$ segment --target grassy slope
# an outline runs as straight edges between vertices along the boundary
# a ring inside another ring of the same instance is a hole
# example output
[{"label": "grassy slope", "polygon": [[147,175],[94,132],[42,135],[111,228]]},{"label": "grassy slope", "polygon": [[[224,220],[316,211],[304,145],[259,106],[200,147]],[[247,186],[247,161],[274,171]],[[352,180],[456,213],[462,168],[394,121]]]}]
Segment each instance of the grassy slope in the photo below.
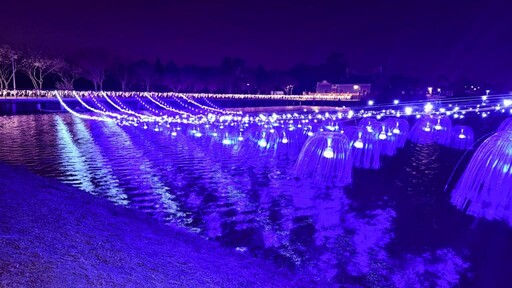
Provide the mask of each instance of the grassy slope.
[{"label": "grassy slope", "polygon": [[311,286],[288,272],[277,268],[269,263],[240,254],[194,235],[158,223],[140,212],[120,207],[51,179],[36,176],[20,168],[0,164],[0,287],[229,287],[288,287]]}]

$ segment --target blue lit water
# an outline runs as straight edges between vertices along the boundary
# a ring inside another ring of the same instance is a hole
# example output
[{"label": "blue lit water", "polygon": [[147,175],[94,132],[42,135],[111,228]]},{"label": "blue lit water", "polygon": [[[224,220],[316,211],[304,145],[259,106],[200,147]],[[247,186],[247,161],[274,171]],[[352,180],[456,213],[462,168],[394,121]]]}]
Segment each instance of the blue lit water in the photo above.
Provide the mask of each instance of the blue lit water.
[{"label": "blue lit water", "polygon": [[[307,270],[344,287],[508,287],[512,277],[512,229],[503,223],[475,219],[454,208],[449,201],[449,193],[444,191],[445,185],[463,153],[436,145],[415,145],[410,143],[394,157],[383,158],[382,168],[376,171],[354,170],[353,185],[344,188],[325,186],[294,178],[291,172],[297,155],[285,149],[278,149],[276,153],[258,157],[237,154],[229,147],[211,141],[206,137],[198,138],[182,135],[173,138],[165,133],[133,127],[120,127],[113,124],[87,121],[65,114],[0,117],[0,161],[25,166],[38,174],[53,177],[116,203],[147,212],[160,221],[181,226],[245,253],[250,253],[294,270]],[[474,127],[481,136],[500,122],[489,120]]]}]

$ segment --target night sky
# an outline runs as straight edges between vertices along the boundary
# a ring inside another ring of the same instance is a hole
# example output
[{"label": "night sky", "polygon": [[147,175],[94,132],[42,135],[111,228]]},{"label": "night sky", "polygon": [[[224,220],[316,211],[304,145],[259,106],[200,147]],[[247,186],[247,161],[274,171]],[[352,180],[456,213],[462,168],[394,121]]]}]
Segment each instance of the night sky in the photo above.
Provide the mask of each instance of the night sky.
[{"label": "night sky", "polygon": [[503,84],[512,81],[512,19],[510,15],[510,5],[493,1],[301,1],[281,0],[237,1],[223,0],[195,1],[149,0],[145,1],[107,0],[76,1],[2,0],[0,4],[0,42],[20,46],[33,46],[55,56],[67,56],[89,49],[103,49],[128,61],[143,59],[153,60],[159,57],[164,61],[172,60],[178,64],[216,65],[225,56],[239,56],[252,65],[262,64],[270,69],[287,69],[298,63],[319,63],[324,61],[331,52],[342,52],[354,71],[369,72],[382,65],[387,75],[397,73],[429,79],[442,74],[452,79],[465,76],[475,79]]}]

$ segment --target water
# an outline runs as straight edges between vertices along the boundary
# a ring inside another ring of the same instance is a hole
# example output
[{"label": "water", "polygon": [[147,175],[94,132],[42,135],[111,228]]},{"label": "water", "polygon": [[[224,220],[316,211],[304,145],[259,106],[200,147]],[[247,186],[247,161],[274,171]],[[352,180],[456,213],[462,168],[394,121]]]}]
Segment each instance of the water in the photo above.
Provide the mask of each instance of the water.
[{"label": "water", "polygon": [[344,188],[322,185],[317,182],[301,180],[292,176],[297,154],[283,149],[257,157],[236,154],[231,147],[212,142],[206,137],[197,138],[180,134],[176,136],[135,127],[119,127],[114,124],[82,120],[66,114],[0,117],[0,161],[25,166],[40,175],[56,178],[88,192],[108,199],[117,205],[123,205],[149,213],[159,221],[180,226],[245,253],[249,253],[297,271],[306,270],[341,286],[370,287],[450,287],[458,285],[462,287],[506,287],[512,277],[512,231],[505,223],[476,220],[450,205],[450,194],[443,190],[463,152],[433,144],[423,145],[409,143],[393,157],[384,157],[378,170],[354,170],[352,185]]}]

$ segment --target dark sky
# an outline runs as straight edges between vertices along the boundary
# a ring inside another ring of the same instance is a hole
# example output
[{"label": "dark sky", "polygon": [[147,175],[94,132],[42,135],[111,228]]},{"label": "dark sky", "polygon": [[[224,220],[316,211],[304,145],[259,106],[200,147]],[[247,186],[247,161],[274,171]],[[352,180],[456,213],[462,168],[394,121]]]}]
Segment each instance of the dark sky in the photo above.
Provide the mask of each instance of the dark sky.
[{"label": "dark sky", "polygon": [[0,0],[0,43],[34,46],[54,55],[69,55],[82,50],[94,48],[104,49],[127,60],[144,58],[152,60],[159,56],[163,61],[172,60],[179,64],[218,64],[224,56],[240,56],[252,65],[262,64],[269,68],[286,69],[297,63],[320,63],[333,51],[342,52],[349,62],[351,68],[364,72],[382,65],[388,74],[397,73],[426,78],[444,74],[452,78],[467,76],[482,80],[512,83],[512,21],[510,6],[506,2],[488,1],[392,1],[266,0],[252,1],[210,0],[206,1],[190,0],[148,0],[144,1],[110,0]]}]

